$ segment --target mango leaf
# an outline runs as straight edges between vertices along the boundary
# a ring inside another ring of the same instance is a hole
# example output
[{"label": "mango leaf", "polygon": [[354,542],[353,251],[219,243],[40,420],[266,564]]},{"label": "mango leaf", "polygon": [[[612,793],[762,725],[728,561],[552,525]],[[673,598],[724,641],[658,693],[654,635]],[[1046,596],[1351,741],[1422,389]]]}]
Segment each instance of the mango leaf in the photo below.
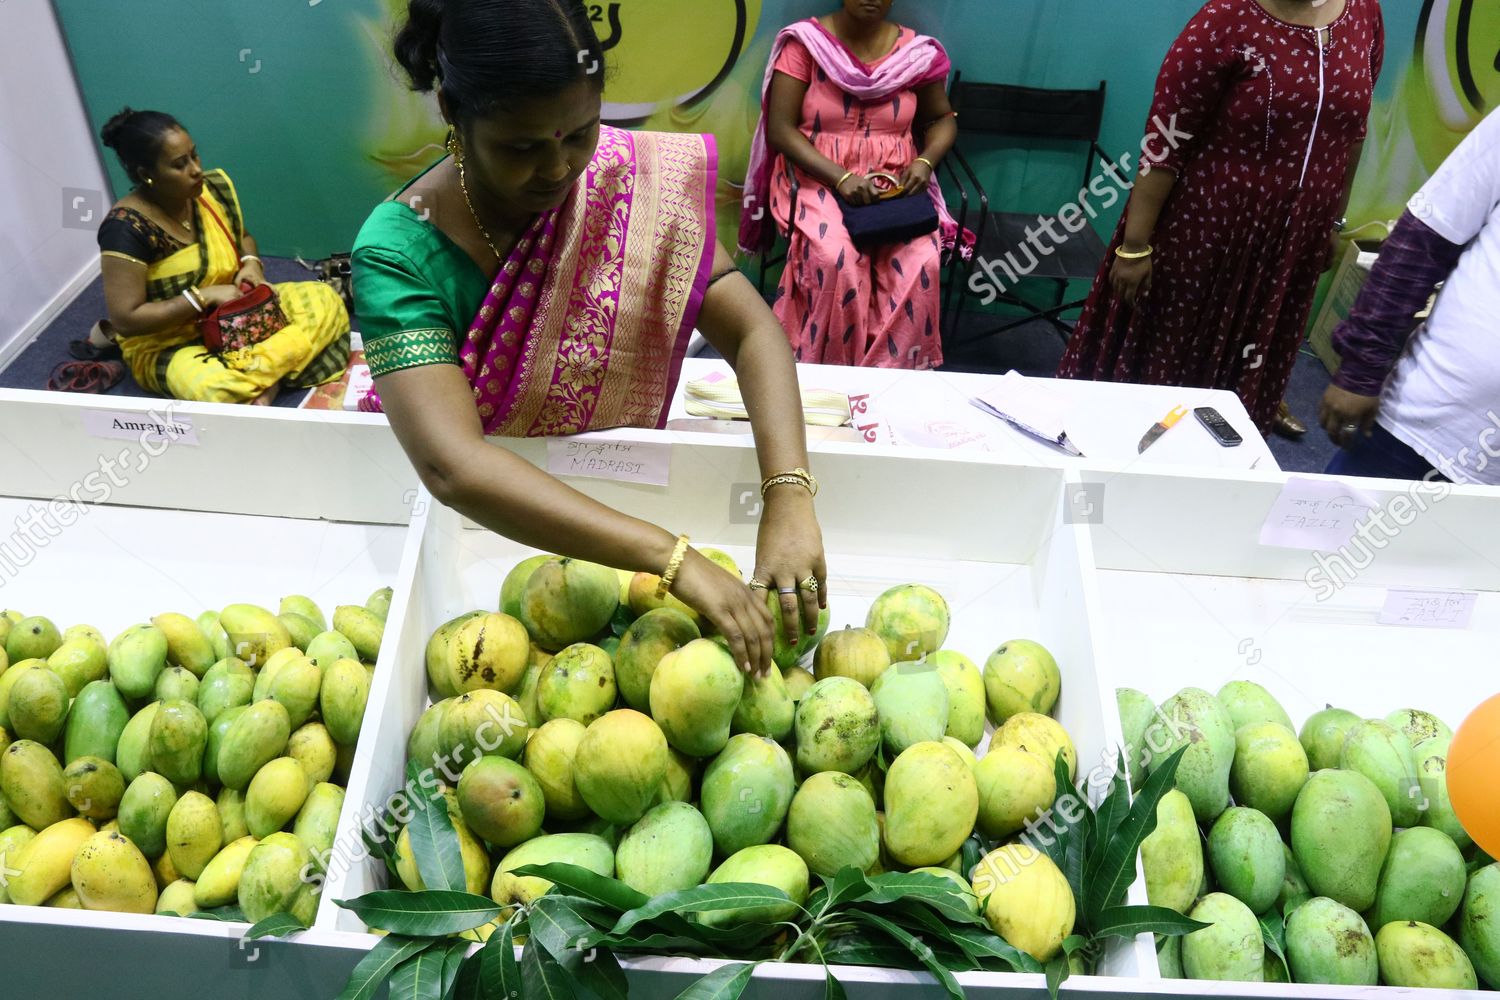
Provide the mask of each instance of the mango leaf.
[{"label": "mango leaf", "polygon": [[412,817],[407,827],[412,854],[424,886],[428,889],[462,892],[468,888],[460,843],[447,808],[446,800],[438,786],[428,788],[421,783],[422,769],[414,759],[407,763],[407,793],[413,804]]},{"label": "mango leaf", "polygon": [[289,934],[306,930],[302,922],[290,913],[280,912],[271,914],[254,924],[244,935],[245,940],[252,940],[264,937],[284,937]]},{"label": "mango leaf", "polygon": [[618,638],[623,636],[635,619],[635,615],[626,604],[618,604],[610,623],[610,630],[612,635]]},{"label": "mango leaf", "polygon": [[222,921],[227,922],[249,922],[239,906],[232,904],[228,904],[223,906],[197,911],[187,915],[190,918]]},{"label": "mango leaf", "polygon": [[979,835],[975,833],[964,842],[960,852],[960,873],[966,880],[982,858],[984,851],[984,845]]},{"label": "mango leaf", "polygon": [[1097,848],[1105,846],[1112,840],[1128,813],[1130,802],[1130,796],[1125,776],[1127,768],[1122,754],[1117,754],[1117,761],[1108,792],[1096,811],[1096,836],[1094,840],[1094,848],[1090,852],[1090,860],[1093,861]]},{"label": "mango leaf", "polygon": [[435,945],[433,941],[392,935],[381,937],[364,957],[355,966],[337,1000],[372,1000],[384,985],[394,969],[418,953]]},{"label": "mango leaf", "polygon": [[520,971],[514,952],[513,927],[522,913],[518,909],[499,929],[492,933],[481,952],[480,977],[480,989],[484,998],[507,998],[520,995],[522,987]]},{"label": "mango leaf", "polygon": [[353,900],[337,900],[336,904],[355,913],[370,927],[408,936],[438,937],[475,928],[492,920],[503,911],[487,897],[461,892],[433,890],[410,892],[399,890],[380,890],[365,894]]},{"label": "mango leaf", "polygon": [[726,964],[703,977],[678,994],[676,1000],[738,1000],[748,985],[756,967],[754,963]]},{"label": "mango leaf", "polygon": [[1115,834],[1105,846],[1098,863],[1086,875],[1086,892],[1082,909],[1086,919],[1083,926],[1092,929],[1104,910],[1122,904],[1136,876],[1140,843],[1155,830],[1157,803],[1174,785],[1176,772],[1186,748],[1182,747],[1170,756],[1147,778]]},{"label": "mango leaf", "polygon": [[831,970],[825,964],[825,1000],[847,1000],[847,995],[840,981],[833,975]]},{"label": "mango leaf", "polygon": [[1181,936],[1209,926],[1166,907],[1122,905],[1108,908],[1100,913],[1096,925],[1090,928],[1095,937],[1108,936],[1130,938],[1142,933],[1152,933],[1173,936]]},{"label": "mango leaf", "polygon": [[442,943],[415,953],[395,968],[390,977],[389,1000],[441,1000],[443,993],[443,970],[449,945]]},{"label": "mango leaf", "polygon": [[580,992],[575,982],[561,965],[545,950],[529,939],[524,949],[520,965],[522,989],[519,995],[527,1000],[573,1000]]},{"label": "mango leaf", "polygon": [[1056,1000],[1061,985],[1068,979],[1071,972],[1067,955],[1059,953],[1046,963],[1045,972],[1047,989],[1050,997]]},{"label": "mango leaf", "polygon": [[383,830],[378,831],[362,824],[360,828],[361,837],[371,856],[382,861],[393,884],[399,884],[399,875],[394,856],[395,837]]},{"label": "mango leaf", "polygon": [[523,866],[512,873],[518,876],[534,876],[553,882],[556,887],[612,908],[621,913],[644,905],[651,898],[616,879],[604,877],[588,869],[571,864],[554,862],[549,864]]},{"label": "mango leaf", "polygon": [[860,898],[870,891],[874,883],[866,877],[865,873],[852,865],[848,865],[838,871],[829,883],[823,912],[832,908]]},{"label": "mango leaf", "polygon": [[605,1000],[625,1000],[628,989],[623,972],[610,951],[596,947],[583,947],[579,944],[594,928],[580,917],[568,904],[565,897],[554,897],[549,894],[538,899],[531,905],[528,916],[529,935],[528,946],[533,942],[546,950],[569,975]]},{"label": "mango leaf", "polygon": [[1059,822],[1056,803],[1062,801],[1064,796],[1076,796],[1063,756],[1059,753],[1054,759],[1054,777],[1055,785],[1054,804],[1033,824],[1033,830],[1055,823],[1059,824],[1051,827],[1052,833],[1043,832],[1039,835],[1023,834],[1022,839],[1052,860],[1060,871],[1065,871],[1069,836],[1066,824]]},{"label": "mango leaf", "polygon": [[1042,973],[1042,966],[1032,956],[1017,949],[989,930],[971,927],[955,927],[950,929],[950,937],[964,952],[977,960],[984,958],[997,959],[1008,964],[1015,972]]},{"label": "mango leaf", "polygon": [[460,970],[468,954],[469,948],[473,942],[464,939],[452,940],[448,943],[443,965],[441,978],[442,988],[441,997],[449,997],[454,990]]},{"label": "mango leaf", "polygon": [[897,925],[875,914],[863,911],[853,911],[851,916],[874,929],[879,930],[906,948],[938,981],[953,1000],[964,1000],[965,994],[950,971],[938,961],[932,950],[927,944]]},{"label": "mango leaf", "polygon": [[1283,918],[1272,909],[1259,917],[1259,922],[1265,947],[1279,962],[1287,982],[1292,982],[1286,958],[1286,948],[1285,925]]},{"label": "mango leaf", "polygon": [[676,934],[661,930],[648,930],[620,935],[597,931],[580,942],[586,947],[603,947],[614,951],[653,954],[672,954],[699,955],[707,957],[720,957],[724,954],[723,950],[714,944],[687,934]]},{"label": "mango leaf", "polygon": [[878,915],[914,934],[939,955],[945,967],[962,970],[977,967],[978,963],[967,954],[952,938],[953,924],[918,902],[902,900],[879,907]]},{"label": "mango leaf", "polygon": [[835,964],[897,968],[906,964],[911,956],[905,948],[893,942],[872,935],[838,935],[821,946],[821,957],[827,964]]},{"label": "mango leaf", "polygon": [[666,913],[704,913],[744,907],[784,905],[792,901],[782,890],[755,883],[719,883],[701,885],[693,888],[665,893],[655,897],[645,904],[623,914],[613,929],[613,933],[622,934],[638,924]]},{"label": "mango leaf", "polygon": [[483,950],[467,956],[460,952],[460,961],[456,976],[451,988],[447,994],[448,1000],[485,1000],[482,981]]}]

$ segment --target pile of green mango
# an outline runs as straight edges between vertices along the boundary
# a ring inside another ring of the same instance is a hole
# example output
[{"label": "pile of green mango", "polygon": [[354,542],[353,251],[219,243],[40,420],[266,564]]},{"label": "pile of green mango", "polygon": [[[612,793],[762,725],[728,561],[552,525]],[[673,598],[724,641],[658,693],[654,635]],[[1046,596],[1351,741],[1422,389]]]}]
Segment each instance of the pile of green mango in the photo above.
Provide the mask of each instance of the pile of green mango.
[{"label": "pile of green mango", "polygon": [[[1212,925],[1185,937],[1160,941],[1160,969],[1168,978],[1297,983],[1452,989],[1500,988],[1500,866],[1476,847],[1459,822],[1448,799],[1445,772],[1452,732],[1435,714],[1404,708],[1374,720],[1334,706],[1312,714],[1297,731],[1285,710],[1266,689],[1250,681],[1233,681],[1215,695],[1197,688],[1185,688],[1157,707],[1143,692],[1122,688],[1116,692],[1134,787],[1160,762],[1185,745],[1174,788],[1159,803],[1157,827],[1140,848],[1149,900]],[[1262,919],[1285,920],[1285,964],[1263,945]]]},{"label": "pile of green mango", "polygon": [[[849,865],[867,872],[940,870],[966,888],[998,862],[963,869],[962,847],[977,831],[985,842],[1003,844],[1055,804],[1057,757],[1076,773],[1078,753],[1068,732],[1050,715],[1062,694],[1062,669],[1044,645],[1020,638],[1001,642],[981,664],[949,647],[950,607],[940,593],[918,582],[894,585],[874,599],[861,625],[827,631],[826,609],[817,628],[792,643],[778,626],[772,666],[764,676],[747,678],[705,618],[675,598],[658,596],[657,578],[545,554],[520,560],[499,583],[498,610],[473,610],[435,628],[424,654],[432,700],[409,735],[406,753],[421,775],[392,801],[443,788],[447,810],[457,831],[469,889],[507,908],[530,903],[552,883],[512,874],[523,866],[556,862],[580,865],[651,896],[727,880],[775,886],[800,905],[813,875],[831,877]],[[996,933],[1045,961],[1058,952],[1074,926],[1076,908],[1069,883],[1049,858],[1021,860],[1028,880],[1013,879],[983,913]],[[424,885],[404,828],[391,848],[399,885],[418,892]],[[703,921],[735,924],[788,919],[795,911],[750,907],[706,915]],[[701,554],[743,580],[731,556],[706,548]]]},{"label": "pile of green mango", "polygon": [[285,911],[310,925],[335,832],[392,596],[386,587],[360,605],[339,606],[330,626],[315,601],[297,594],[282,599],[278,614],[253,604],[236,604],[192,618],[170,612],[126,629],[110,640],[88,624],[60,630],[46,617],[0,612],[0,872],[0,903],[181,915],[234,905],[252,922]]}]

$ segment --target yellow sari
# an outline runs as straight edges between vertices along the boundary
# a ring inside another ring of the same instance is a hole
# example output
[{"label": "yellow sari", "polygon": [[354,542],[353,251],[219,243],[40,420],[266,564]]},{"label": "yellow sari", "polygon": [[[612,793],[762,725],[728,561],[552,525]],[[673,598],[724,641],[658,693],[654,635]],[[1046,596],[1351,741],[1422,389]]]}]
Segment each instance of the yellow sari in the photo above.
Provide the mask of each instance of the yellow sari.
[{"label": "yellow sari", "polygon": [[[150,334],[119,338],[124,358],[136,380],[146,389],[184,400],[229,403],[247,403],[280,381],[299,389],[334,380],[342,374],[348,361],[350,320],[342,300],[332,287],[317,281],[280,283],[274,286],[289,324],[276,334],[246,350],[224,355],[211,354],[202,343],[196,322]],[[231,181],[222,169],[206,172],[204,190],[192,206],[198,241],[151,262],[109,249],[103,254],[135,261],[147,267],[147,300],[167,301],[191,286],[231,284],[239,270],[244,227],[239,201]]]}]

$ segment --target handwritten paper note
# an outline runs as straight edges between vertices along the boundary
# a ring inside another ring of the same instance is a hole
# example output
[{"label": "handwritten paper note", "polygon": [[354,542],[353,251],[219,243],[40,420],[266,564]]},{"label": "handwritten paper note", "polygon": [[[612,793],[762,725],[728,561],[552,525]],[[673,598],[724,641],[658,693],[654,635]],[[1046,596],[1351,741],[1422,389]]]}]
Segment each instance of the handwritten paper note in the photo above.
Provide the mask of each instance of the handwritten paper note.
[{"label": "handwritten paper note", "polygon": [[624,442],[574,437],[548,439],[548,471],[554,475],[583,477],[662,486],[668,485],[671,455],[671,443]]},{"label": "handwritten paper note", "polygon": [[1380,624],[1425,628],[1464,629],[1468,627],[1477,599],[1477,593],[1402,589],[1392,589],[1387,592],[1386,601],[1378,619]]},{"label": "handwritten paper note", "polygon": [[1359,527],[1380,504],[1376,499],[1349,485],[1336,481],[1293,477],[1286,483],[1263,524],[1259,539],[1262,545],[1317,551],[1332,551],[1348,543]]},{"label": "handwritten paper note", "polygon": [[169,405],[164,414],[153,410],[146,413],[88,410],[83,412],[84,425],[87,433],[94,437],[135,441],[142,445],[157,444],[175,444],[198,446],[199,440],[191,417],[172,413]]}]

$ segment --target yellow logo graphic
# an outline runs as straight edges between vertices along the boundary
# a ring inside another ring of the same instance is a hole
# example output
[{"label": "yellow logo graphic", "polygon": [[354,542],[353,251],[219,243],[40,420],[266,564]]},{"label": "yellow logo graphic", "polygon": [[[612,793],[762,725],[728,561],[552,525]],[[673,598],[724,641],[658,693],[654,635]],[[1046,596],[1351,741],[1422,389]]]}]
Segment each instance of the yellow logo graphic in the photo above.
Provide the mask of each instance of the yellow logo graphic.
[{"label": "yellow logo graphic", "polygon": [[699,100],[719,86],[728,76],[757,29],[762,0],[611,0],[585,5],[606,54],[607,70],[604,117],[615,123],[639,122],[661,109]]}]

